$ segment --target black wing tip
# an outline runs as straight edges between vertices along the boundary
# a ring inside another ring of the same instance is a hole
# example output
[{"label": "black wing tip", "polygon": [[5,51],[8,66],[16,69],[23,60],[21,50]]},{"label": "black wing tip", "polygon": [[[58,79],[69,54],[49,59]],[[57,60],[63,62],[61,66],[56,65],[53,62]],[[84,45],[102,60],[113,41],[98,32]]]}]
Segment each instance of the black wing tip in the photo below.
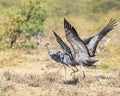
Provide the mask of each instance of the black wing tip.
[{"label": "black wing tip", "polygon": [[54,30],[52,31],[55,35],[56,34]]},{"label": "black wing tip", "polygon": [[73,26],[68,22],[69,21],[64,18],[64,28],[71,29],[72,29]]},{"label": "black wing tip", "polygon": [[69,23],[68,22],[64,17],[64,24],[65,26]]},{"label": "black wing tip", "polygon": [[111,18],[108,23],[108,25],[112,25],[113,27],[116,26],[117,26],[117,21],[115,19]]},{"label": "black wing tip", "polygon": [[53,30],[53,34],[56,36],[54,37],[58,37],[57,33],[54,31]]},{"label": "black wing tip", "polygon": [[111,17],[110,21],[115,22],[116,22],[116,20],[112,18]]},{"label": "black wing tip", "polygon": [[104,28],[103,30],[109,30],[106,32],[112,31],[110,30],[114,29],[115,26],[117,26],[117,21],[114,19],[112,17]]},{"label": "black wing tip", "polygon": [[70,25],[70,24],[66,18],[64,18],[64,24],[66,24]]},{"label": "black wing tip", "polygon": [[65,23],[67,21],[65,17],[64,20]]}]

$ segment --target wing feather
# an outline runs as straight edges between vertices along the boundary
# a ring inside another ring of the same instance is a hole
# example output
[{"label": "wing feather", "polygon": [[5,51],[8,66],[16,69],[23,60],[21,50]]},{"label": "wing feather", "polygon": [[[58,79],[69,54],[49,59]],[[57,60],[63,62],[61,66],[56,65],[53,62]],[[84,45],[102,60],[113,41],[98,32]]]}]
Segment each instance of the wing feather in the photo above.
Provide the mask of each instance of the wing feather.
[{"label": "wing feather", "polygon": [[68,48],[67,44],[57,35],[58,34],[53,31],[54,34],[58,43],[65,52],[71,53],[71,51],[69,47]]},{"label": "wing feather", "polygon": [[75,58],[86,57],[88,57],[90,55],[88,49],[86,45],[81,39],[78,35],[78,34],[74,27],[72,26],[71,25],[65,18],[64,20],[64,27],[67,40],[68,40],[72,47],[74,51],[74,54]]},{"label": "wing feather", "polygon": [[103,37],[107,35],[107,33],[111,31],[117,24],[117,23],[114,19],[110,19],[110,20],[104,28],[95,36],[89,37],[89,38],[84,40],[85,44],[87,44],[87,46],[89,50],[91,56],[95,56],[96,49],[99,42]]},{"label": "wing feather", "polygon": [[71,60],[73,59],[72,53],[70,49],[64,41],[53,31],[54,34],[58,43],[64,51],[66,53],[70,56]]}]

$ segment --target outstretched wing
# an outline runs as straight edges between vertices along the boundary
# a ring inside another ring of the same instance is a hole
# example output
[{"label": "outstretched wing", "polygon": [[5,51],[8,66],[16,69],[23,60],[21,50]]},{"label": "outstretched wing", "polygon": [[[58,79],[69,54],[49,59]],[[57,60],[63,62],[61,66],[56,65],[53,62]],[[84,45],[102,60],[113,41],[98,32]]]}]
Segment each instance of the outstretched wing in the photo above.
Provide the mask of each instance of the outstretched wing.
[{"label": "outstretched wing", "polygon": [[71,54],[71,50],[70,49],[67,45],[58,35],[56,35],[58,34],[53,31],[54,34],[58,43],[64,51],[65,52],[66,52]]},{"label": "outstretched wing", "polygon": [[70,56],[71,60],[73,60],[73,58],[72,53],[70,49],[64,41],[53,31],[54,34],[58,43],[64,51],[64,52]]},{"label": "outstretched wing", "polygon": [[81,39],[78,35],[74,27],[72,26],[71,25],[65,18],[64,20],[64,27],[66,35],[67,40],[68,40],[72,47],[74,51],[75,58],[86,57],[90,56],[88,49],[86,45]]},{"label": "outstretched wing", "polygon": [[99,42],[103,37],[107,35],[107,33],[111,31],[117,24],[116,25],[117,22],[115,20],[111,19],[107,24],[102,30],[103,31],[101,31],[95,36],[89,37],[89,38],[84,40],[85,44],[87,44],[87,46],[89,50],[91,56],[95,56],[96,49]]}]

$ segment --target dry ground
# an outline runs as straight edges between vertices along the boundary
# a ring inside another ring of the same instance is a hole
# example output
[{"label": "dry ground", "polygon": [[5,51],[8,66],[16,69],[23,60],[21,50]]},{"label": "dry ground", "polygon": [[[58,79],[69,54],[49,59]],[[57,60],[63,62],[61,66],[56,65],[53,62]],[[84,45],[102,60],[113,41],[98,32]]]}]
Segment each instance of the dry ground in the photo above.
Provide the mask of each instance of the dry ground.
[{"label": "dry ground", "polygon": [[[74,81],[70,75],[71,70],[67,69],[67,80],[65,85],[64,80],[64,69],[63,69],[58,73],[57,74],[58,69],[62,66],[60,64],[56,63],[52,60],[50,58],[46,50],[45,46],[44,45],[43,47],[44,43],[39,49],[30,51],[29,50],[25,51],[21,50],[21,52],[19,51],[15,51],[11,53],[11,50],[4,52],[4,57],[2,57],[3,53],[1,53],[1,58],[5,58],[6,58],[3,62],[5,62],[6,66],[1,68],[0,71],[0,96],[120,96],[120,71],[119,69],[114,71],[104,70],[98,69],[98,75],[99,80],[98,82],[95,78],[95,70],[91,68],[90,69],[86,68],[85,67],[86,73],[86,78],[85,80],[81,80],[81,69],[76,75],[76,81]],[[8,54],[12,54],[14,53],[14,56],[10,58],[7,58],[6,57],[10,55]],[[10,62],[6,62],[7,60],[11,60]],[[13,63],[17,63],[17,65],[15,64],[11,64]]]}]

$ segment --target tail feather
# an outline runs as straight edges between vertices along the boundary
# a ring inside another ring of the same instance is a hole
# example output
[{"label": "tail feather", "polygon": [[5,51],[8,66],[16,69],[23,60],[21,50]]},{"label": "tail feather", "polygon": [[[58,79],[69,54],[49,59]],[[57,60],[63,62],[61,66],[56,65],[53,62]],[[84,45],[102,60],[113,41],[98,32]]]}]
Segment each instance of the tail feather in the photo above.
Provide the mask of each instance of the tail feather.
[{"label": "tail feather", "polygon": [[85,64],[86,66],[90,66],[99,61],[99,60],[87,59]]}]

